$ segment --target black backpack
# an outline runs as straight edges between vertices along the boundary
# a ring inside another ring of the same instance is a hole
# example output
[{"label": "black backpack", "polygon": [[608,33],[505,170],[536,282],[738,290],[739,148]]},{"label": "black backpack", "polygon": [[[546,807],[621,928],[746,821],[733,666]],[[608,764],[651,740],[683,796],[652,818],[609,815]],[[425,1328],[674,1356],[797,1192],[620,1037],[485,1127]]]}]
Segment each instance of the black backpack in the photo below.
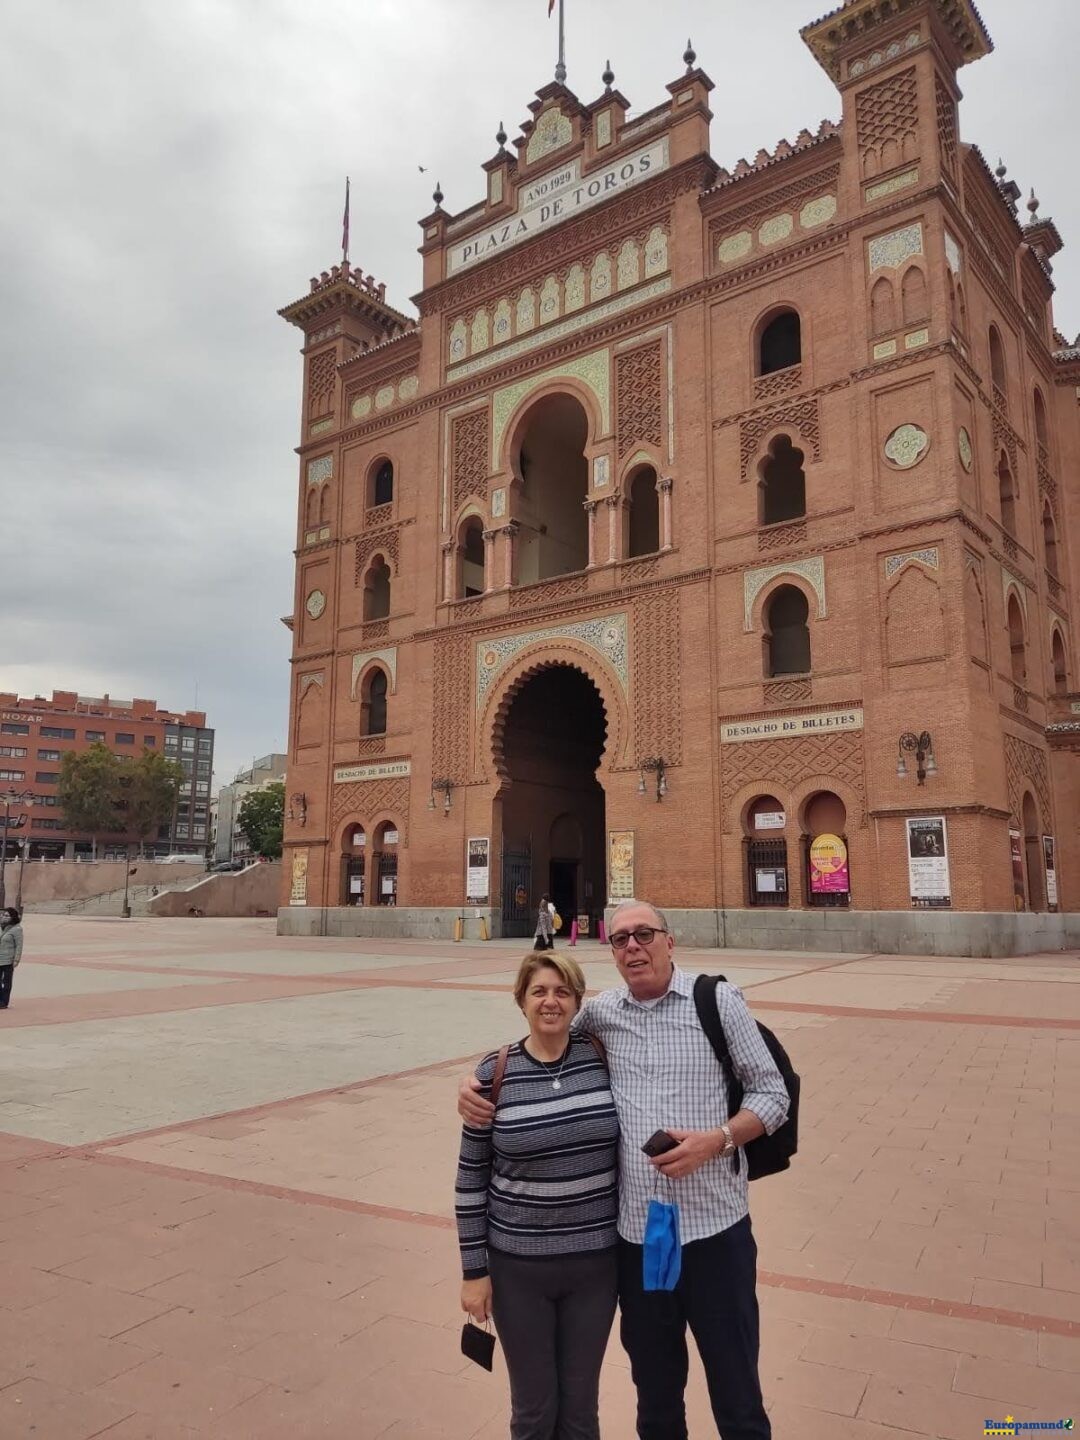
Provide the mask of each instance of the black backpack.
[{"label": "black backpack", "polygon": [[[763,1134],[742,1147],[746,1156],[748,1179],[752,1180],[783,1171],[790,1167],[791,1157],[797,1153],[800,1080],[783,1045],[772,1031],[758,1022],[758,1029],[786,1086],[789,1099],[788,1115],[784,1123],[771,1135]],[[694,1000],[699,1020],[721,1067],[727,1092],[729,1117],[735,1115],[742,1106],[743,1088],[735,1074],[716,999],[716,984],[727,980],[725,976],[700,974],[694,983]],[[741,1149],[731,1157],[734,1170],[739,1172]]]}]

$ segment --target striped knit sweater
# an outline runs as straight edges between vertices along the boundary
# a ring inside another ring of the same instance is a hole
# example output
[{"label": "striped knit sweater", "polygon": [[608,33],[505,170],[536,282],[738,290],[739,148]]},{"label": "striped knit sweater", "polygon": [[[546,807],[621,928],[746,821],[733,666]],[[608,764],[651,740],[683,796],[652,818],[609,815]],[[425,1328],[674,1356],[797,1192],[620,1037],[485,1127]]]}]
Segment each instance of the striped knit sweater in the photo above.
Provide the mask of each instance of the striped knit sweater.
[{"label": "striped knit sweater", "polygon": [[[478,1278],[488,1274],[488,1246],[514,1256],[540,1258],[600,1250],[616,1245],[618,1122],[605,1068],[588,1037],[574,1034],[561,1073],[557,1062],[547,1066],[533,1059],[518,1041],[510,1049],[492,1128],[463,1127],[456,1187],[456,1213],[464,1279]],[[476,1071],[484,1098],[489,1098],[498,1053],[486,1055]],[[557,1071],[560,1084],[557,1091],[552,1083]]]}]

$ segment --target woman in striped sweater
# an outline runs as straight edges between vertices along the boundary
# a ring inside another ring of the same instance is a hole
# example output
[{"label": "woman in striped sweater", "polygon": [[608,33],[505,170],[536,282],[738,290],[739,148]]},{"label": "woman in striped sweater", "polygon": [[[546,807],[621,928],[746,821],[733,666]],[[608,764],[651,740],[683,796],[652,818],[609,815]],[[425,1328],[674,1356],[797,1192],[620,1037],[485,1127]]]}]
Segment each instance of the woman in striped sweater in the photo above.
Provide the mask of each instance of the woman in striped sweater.
[{"label": "woman in striped sweater", "polygon": [[512,1407],[511,1440],[599,1440],[598,1401],[599,1372],[616,1306],[617,1120],[603,1057],[588,1037],[571,1034],[570,1027],[585,992],[584,976],[575,959],[541,951],[522,960],[513,994],[529,1025],[528,1037],[485,1057],[476,1070],[483,1096],[495,1099],[496,1113],[491,1128],[463,1127],[456,1193],[456,1211],[463,1270],[462,1307],[475,1321],[495,1320],[510,1375]]}]

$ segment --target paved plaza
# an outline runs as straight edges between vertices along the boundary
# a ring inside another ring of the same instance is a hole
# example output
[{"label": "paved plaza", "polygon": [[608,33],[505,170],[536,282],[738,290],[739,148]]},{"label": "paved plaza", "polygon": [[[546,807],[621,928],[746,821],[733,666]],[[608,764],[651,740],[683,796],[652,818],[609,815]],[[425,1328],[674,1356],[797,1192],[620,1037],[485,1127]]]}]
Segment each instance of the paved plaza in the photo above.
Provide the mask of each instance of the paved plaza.
[{"label": "paved plaza", "polygon": [[[505,1440],[509,1430],[505,1371],[486,1376],[459,1355],[459,1272],[450,1212],[457,1145],[456,1079],[478,1054],[523,1031],[508,990],[522,946],[277,938],[271,921],[79,919],[30,915],[11,1008],[0,1016],[0,1440],[308,1440]],[[991,961],[859,956],[680,951],[686,969],[723,970],[786,1043],[804,1082],[800,1153],[791,1172],[753,1186],[752,1206],[760,1250],[764,1386],[777,1440],[971,1440],[990,1418],[1080,1422],[1080,957],[1069,954]],[[613,1440],[633,1437],[633,1394],[625,1358],[613,1335],[602,1381],[602,1433]],[[616,978],[608,950],[591,941],[576,949],[593,989]],[[691,1435],[713,1437],[700,1371],[692,1371]]]}]

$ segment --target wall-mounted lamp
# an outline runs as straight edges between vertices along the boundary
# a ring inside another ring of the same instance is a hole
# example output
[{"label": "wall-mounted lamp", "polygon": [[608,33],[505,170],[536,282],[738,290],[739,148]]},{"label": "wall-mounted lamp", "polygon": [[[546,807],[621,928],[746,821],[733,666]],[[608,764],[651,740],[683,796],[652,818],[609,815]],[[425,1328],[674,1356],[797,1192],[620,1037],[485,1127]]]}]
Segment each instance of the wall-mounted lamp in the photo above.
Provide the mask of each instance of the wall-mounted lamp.
[{"label": "wall-mounted lamp", "polygon": [[302,827],[306,825],[307,811],[306,793],[298,792],[290,796],[290,806],[287,817],[290,822],[294,822]]},{"label": "wall-mounted lamp", "polygon": [[662,757],[647,757],[641,761],[639,784],[637,788],[638,794],[644,796],[647,792],[646,773],[655,774],[656,778],[656,799],[658,803],[667,792],[666,769],[666,763]]},{"label": "wall-mounted lamp", "polygon": [[908,770],[905,754],[913,754],[915,759],[917,784],[922,785],[927,777],[937,774],[937,766],[933,751],[932,737],[927,730],[917,734],[907,731],[900,736],[898,746],[897,778],[902,779],[906,778]]},{"label": "wall-mounted lamp", "polygon": [[442,809],[444,814],[449,814],[451,807],[451,795],[453,788],[453,782],[448,779],[432,779],[431,794],[429,799],[428,810],[433,811],[437,808],[436,801],[436,792],[441,791],[443,795]]}]

